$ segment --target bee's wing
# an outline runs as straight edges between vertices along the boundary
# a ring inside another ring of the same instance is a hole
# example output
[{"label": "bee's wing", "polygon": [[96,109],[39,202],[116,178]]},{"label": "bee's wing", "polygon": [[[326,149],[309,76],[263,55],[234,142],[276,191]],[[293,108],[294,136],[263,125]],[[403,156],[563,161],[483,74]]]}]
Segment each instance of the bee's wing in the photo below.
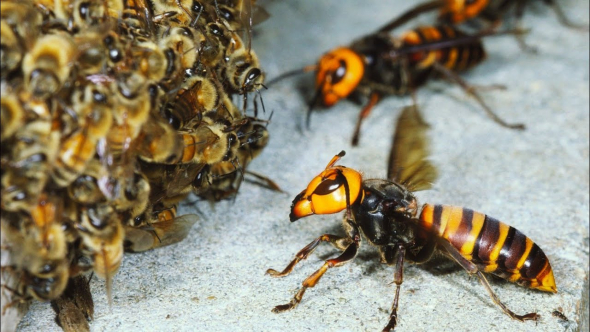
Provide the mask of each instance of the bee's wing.
[{"label": "bee's wing", "polygon": [[124,249],[128,252],[141,252],[146,251],[153,248],[157,240],[157,239],[154,235],[153,230],[149,230],[145,229],[130,227],[126,227],[125,234]]},{"label": "bee's wing", "polygon": [[153,247],[154,248],[161,247],[169,245],[174,244],[183,240],[188,234],[190,230],[194,223],[198,220],[198,216],[195,214],[188,214],[176,218],[172,221],[168,222],[155,223],[153,225],[158,236]]},{"label": "bee's wing", "polygon": [[129,252],[141,252],[177,243],[183,240],[188,234],[191,228],[198,218],[196,214],[190,214],[177,217],[174,219],[161,222],[152,223],[149,227],[142,228],[126,227],[125,250]]},{"label": "bee's wing", "polygon": [[416,105],[405,107],[398,119],[393,139],[392,148],[390,152],[387,178],[404,185],[411,191],[418,191],[431,188],[433,183],[437,177],[437,170],[427,159],[429,155],[429,143],[426,132],[429,126],[423,120]]}]

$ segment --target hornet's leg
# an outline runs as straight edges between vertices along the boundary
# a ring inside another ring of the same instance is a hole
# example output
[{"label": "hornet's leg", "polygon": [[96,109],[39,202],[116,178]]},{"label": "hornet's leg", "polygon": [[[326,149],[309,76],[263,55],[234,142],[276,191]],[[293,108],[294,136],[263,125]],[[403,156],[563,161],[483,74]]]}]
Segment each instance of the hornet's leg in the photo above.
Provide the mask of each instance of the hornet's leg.
[{"label": "hornet's leg", "polygon": [[492,299],[494,303],[500,307],[502,311],[512,318],[516,320],[522,321],[529,320],[538,320],[540,317],[540,315],[536,313],[529,313],[522,315],[516,314],[504,305],[493,291],[487,280],[481,271],[477,267],[475,264],[469,261],[462,256],[457,249],[452,246],[449,242],[445,241],[441,241],[439,242],[449,255],[470,274],[476,274],[480,281],[487,291],[489,295]]},{"label": "hornet's leg", "polygon": [[399,299],[399,295],[401,287],[403,280],[403,272],[404,258],[406,253],[406,249],[403,244],[399,244],[396,251],[395,262],[395,267],[394,278],[393,282],[396,284],[396,288],[395,295],[391,310],[390,317],[388,324],[383,328],[382,332],[388,332],[394,329],[397,323],[397,312]]},{"label": "hornet's leg", "polygon": [[354,259],[357,253],[359,246],[359,242],[352,242],[341,255],[334,259],[327,260],[320,269],[319,269],[303,281],[302,286],[298,291],[290,303],[276,306],[272,311],[278,313],[295,308],[300,302],[304,294],[307,289],[315,286],[326,271],[331,268],[340,266]]},{"label": "hornet's leg", "polygon": [[588,31],[590,26],[582,24],[577,24],[570,21],[565,14],[562,8],[558,5],[556,1],[552,0],[545,0],[545,4],[546,3],[552,7],[556,14],[560,22],[566,27],[582,31]]},{"label": "hornet's leg", "polygon": [[503,120],[498,116],[486,105],[481,97],[477,93],[473,87],[466,82],[458,75],[454,72],[450,70],[442,65],[435,63],[434,68],[440,73],[463,88],[466,93],[474,97],[486,112],[490,118],[502,126],[512,129],[516,129],[521,130],[525,129],[524,124],[509,124]]},{"label": "hornet's leg", "polygon": [[352,239],[348,237],[341,237],[329,234],[324,234],[314,240],[305,247],[299,251],[296,255],[295,259],[281,272],[279,272],[273,269],[268,269],[267,273],[274,277],[282,277],[287,275],[291,273],[295,265],[302,260],[306,259],[310,255],[311,255],[318,245],[322,242],[329,242],[335,247],[341,250],[345,250],[352,242]]},{"label": "hornet's leg", "polygon": [[381,100],[381,96],[377,93],[372,93],[369,101],[367,105],[363,108],[359,114],[355,128],[353,134],[352,145],[357,147],[360,136],[360,129],[362,121],[369,115],[375,105]]}]

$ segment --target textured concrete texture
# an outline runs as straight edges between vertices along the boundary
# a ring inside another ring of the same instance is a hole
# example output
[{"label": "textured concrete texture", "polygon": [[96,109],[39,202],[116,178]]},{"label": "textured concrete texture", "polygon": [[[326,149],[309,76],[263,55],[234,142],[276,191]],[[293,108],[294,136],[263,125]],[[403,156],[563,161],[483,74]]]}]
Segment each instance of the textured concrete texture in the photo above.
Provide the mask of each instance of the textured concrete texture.
[{"label": "textured concrete texture", "polygon": [[[533,29],[525,40],[539,49],[537,54],[523,53],[511,36],[485,39],[489,59],[462,77],[475,85],[505,84],[508,90],[482,92],[485,101],[506,121],[527,123],[525,132],[510,131],[492,122],[474,100],[457,87],[444,82],[432,82],[416,94],[425,120],[431,124],[432,157],[441,174],[433,190],[418,193],[419,201],[464,206],[481,211],[515,226],[539,244],[551,260],[559,293],[548,294],[526,289],[503,281],[491,280],[492,287],[508,307],[519,313],[535,311],[542,315],[539,322],[514,322],[494,305],[477,279],[460,270],[443,271],[432,264],[426,267],[407,265],[400,297],[398,331],[576,331],[583,310],[581,302],[585,280],[587,288],[589,247],[589,33],[572,30],[559,24],[552,10],[538,2],[525,13],[525,25]],[[323,260],[335,256],[335,249],[325,244],[285,278],[276,279],[264,274],[267,268],[283,269],[297,251],[322,233],[341,233],[340,215],[314,216],[290,224],[288,217],[290,202],[340,149],[348,152],[340,163],[363,171],[366,177],[384,177],[393,126],[402,106],[412,102],[408,97],[389,97],[377,106],[365,123],[359,148],[351,148],[349,141],[360,106],[346,100],[331,109],[313,114],[311,130],[301,132],[307,102],[312,94],[313,79],[309,75],[282,82],[262,92],[267,111],[274,111],[270,129],[271,143],[250,168],[275,180],[288,193],[278,194],[246,182],[236,200],[211,205],[205,202],[183,206],[181,213],[198,212],[201,217],[184,243],[136,255],[127,255],[114,281],[112,309],[108,307],[103,281],[94,279],[91,285],[96,305],[92,331],[376,331],[385,325],[393,297],[393,268],[379,264],[376,251],[365,242],[358,257],[350,264],[329,271],[315,288],[308,290],[297,309],[276,315],[270,309],[291,299],[304,278],[321,266]],[[258,26],[254,45],[268,77],[315,62],[323,52],[370,32],[413,5],[408,1],[333,1],[269,1],[264,4],[273,17]],[[20,331],[59,331],[49,304],[35,302],[19,327]],[[589,1],[565,0],[559,1],[569,17],[576,22],[588,23]],[[565,322],[552,315],[553,310],[561,310],[570,321]]]}]

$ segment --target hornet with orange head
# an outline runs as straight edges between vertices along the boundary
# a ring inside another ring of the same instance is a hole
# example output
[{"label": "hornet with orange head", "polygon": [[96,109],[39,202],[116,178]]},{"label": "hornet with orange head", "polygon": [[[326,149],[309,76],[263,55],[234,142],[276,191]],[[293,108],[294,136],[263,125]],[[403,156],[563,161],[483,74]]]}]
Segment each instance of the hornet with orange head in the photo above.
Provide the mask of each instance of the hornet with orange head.
[{"label": "hornet with orange head", "polygon": [[509,124],[496,115],[471,86],[456,74],[477,65],[485,59],[486,55],[481,39],[485,36],[519,32],[511,31],[499,33],[495,32],[488,32],[472,35],[465,33],[450,25],[439,26],[424,26],[408,31],[399,38],[394,37],[383,31],[362,37],[346,47],[340,47],[330,51],[322,56],[317,65],[307,66],[302,69],[288,72],[272,80],[269,85],[283,78],[308,71],[316,71],[315,94],[309,105],[306,122],[308,127],[312,109],[319,104],[325,107],[331,107],[341,100],[358,95],[368,97],[368,101],[359,114],[352,140],[353,146],[358,144],[361,123],[368,116],[372,109],[385,95],[409,95],[433,77],[443,77],[460,86],[470,95],[474,97],[486,112],[489,117],[502,126],[513,129],[524,129],[524,124]]},{"label": "hornet with orange head", "polygon": [[[525,6],[532,2],[525,0],[434,0],[418,4],[379,29],[379,32],[383,32],[390,31],[404,24],[422,14],[435,10],[439,10],[438,19],[440,23],[456,25],[467,22],[471,23],[484,21],[488,26],[483,29],[493,30],[501,26],[507,16],[515,17],[513,26],[518,30],[523,30],[521,26],[521,21],[525,11]],[[588,25],[578,24],[571,22],[566,15],[556,0],[543,0],[543,3],[552,8],[557,16],[561,24],[569,28],[584,31],[588,31]],[[523,50],[536,50],[526,45],[521,34],[516,34],[517,40]]]},{"label": "hornet with orange head", "polygon": [[551,266],[546,255],[533,241],[515,228],[482,213],[461,207],[424,204],[420,210],[414,191],[429,189],[436,177],[436,168],[427,160],[428,150],[425,134],[426,126],[415,107],[405,108],[399,119],[389,160],[388,179],[364,179],[357,170],[334,164],[344,155],[344,151],[334,157],[327,166],[293,201],[290,214],[291,222],[315,214],[331,214],[346,210],[343,224],[346,231],[346,236],[323,234],[298,252],[294,260],[281,272],[269,268],[267,273],[275,277],[282,277],[290,274],[298,262],[305,259],[323,242],[328,242],[343,252],[340,256],[328,260],[315,272],[303,281],[302,285],[290,303],[276,306],[272,311],[277,313],[295,308],[300,302],[306,290],[315,286],[328,269],[346,264],[355,258],[361,243],[361,233],[369,243],[379,249],[382,263],[394,266],[395,295],[389,320],[383,331],[389,331],[395,328],[398,319],[397,310],[405,260],[417,263],[427,262],[436,252],[444,254],[458,263],[470,274],[476,275],[494,302],[510,317],[519,321],[538,320],[540,316],[536,313],[518,315],[506,307],[493,292],[484,274],[489,273],[526,287],[553,293],[557,291]]},{"label": "hornet with orange head", "polygon": [[[438,20],[445,23],[458,24],[471,20],[476,19],[489,21],[492,26],[499,26],[502,20],[502,16],[506,16],[513,9],[516,21],[516,25],[519,26],[526,6],[529,2],[525,0],[435,0],[422,3],[410,9],[380,29],[380,31],[390,31],[402,25],[415,18],[421,14],[435,10],[439,10]],[[551,7],[554,11],[562,25],[575,29],[584,30],[588,29],[588,25],[581,25],[571,22],[555,0],[543,0],[542,2]]]}]

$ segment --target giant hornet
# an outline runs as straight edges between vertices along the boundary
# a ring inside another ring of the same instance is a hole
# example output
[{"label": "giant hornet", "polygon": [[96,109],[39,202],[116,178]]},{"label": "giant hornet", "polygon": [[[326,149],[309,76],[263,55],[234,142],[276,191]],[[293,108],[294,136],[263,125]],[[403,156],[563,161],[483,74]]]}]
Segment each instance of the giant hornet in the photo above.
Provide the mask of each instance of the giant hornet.
[{"label": "giant hornet", "polygon": [[389,160],[388,179],[364,179],[357,170],[334,164],[345,155],[344,151],[333,157],[324,170],[310,182],[306,189],[295,197],[291,207],[290,220],[294,221],[314,214],[331,214],[346,210],[343,225],[347,234],[343,236],[328,234],[321,235],[298,252],[294,260],[281,272],[269,268],[267,273],[275,277],[282,277],[290,274],[297,263],[310,255],[321,242],[328,242],[343,252],[340,256],[328,260],[315,272],[303,281],[302,285],[290,303],[276,306],[272,311],[276,313],[295,308],[308,288],[314,287],[328,269],[346,264],[355,258],[361,243],[362,234],[371,245],[378,247],[382,263],[394,265],[396,290],[389,321],[383,330],[388,331],[396,327],[400,288],[403,280],[403,268],[405,260],[417,263],[427,262],[437,251],[454,260],[470,274],[476,275],[494,302],[511,318],[519,320],[539,320],[538,313],[516,314],[506,307],[492,290],[484,274],[489,273],[526,287],[553,293],[557,291],[551,266],[547,257],[537,244],[515,228],[485,214],[461,207],[441,205],[424,204],[420,210],[414,191],[429,189],[436,176],[436,169],[427,159],[426,126],[415,107],[405,108],[399,119]]},{"label": "giant hornet", "polygon": [[424,26],[408,31],[398,39],[383,31],[362,37],[349,46],[333,49],[322,56],[317,65],[307,66],[302,69],[288,72],[272,80],[269,85],[285,77],[314,70],[316,71],[316,90],[307,112],[307,126],[309,126],[311,112],[318,102],[329,108],[342,99],[356,95],[369,96],[369,101],[360,112],[353,135],[352,144],[357,145],[359,140],[361,123],[369,114],[374,106],[386,95],[406,95],[414,92],[417,87],[424,85],[431,77],[441,76],[461,86],[465,91],[476,99],[489,116],[497,123],[505,127],[515,129],[524,129],[524,124],[509,124],[497,116],[484,102],[475,89],[456,74],[459,72],[471,68],[484,60],[486,55],[481,40],[485,35],[498,34],[489,32],[473,35],[469,35],[452,26],[443,25],[439,26]]},{"label": "giant hornet", "polygon": [[[501,25],[503,16],[507,16],[508,13],[513,10],[515,19],[515,28],[522,31],[521,21],[527,1],[517,0],[434,0],[420,4],[406,12],[381,28],[379,31],[390,31],[395,28],[400,26],[419,15],[434,10],[439,10],[439,21],[444,23],[457,24],[469,21],[485,21],[489,23],[488,30],[492,30]],[[556,1],[552,0],[543,0],[543,2],[554,10],[561,24],[570,28],[580,30],[588,30],[588,26],[584,25],[576,24],[570,21]],[[517,40],[522,49],[535,52],[536,50],[528,46],[522,38],[522,34],[516,34]]]},{"label": "giant hornet", "polygon": [[[380,29],[382,31],[389,31],[405,23],[423,13],[435,10],[439,10],[439,21],[457,24],[474,19],[481,19],[489,21],[494,25],[498,25],[501,21],[502,17],[514,8],[514,14],[517,21],[516,26],[520,25],[520,21],[524,13],[525,6],[529,1],[517,0],[433,0],[435,1],[424,2],[409,10]],[[561,8],[555,0],[543,0],[543,2],[554,10],[560,22],[565,26],[576,29],[583,29],[587,30],[589,26],[575,24],[569,20]]]}]

